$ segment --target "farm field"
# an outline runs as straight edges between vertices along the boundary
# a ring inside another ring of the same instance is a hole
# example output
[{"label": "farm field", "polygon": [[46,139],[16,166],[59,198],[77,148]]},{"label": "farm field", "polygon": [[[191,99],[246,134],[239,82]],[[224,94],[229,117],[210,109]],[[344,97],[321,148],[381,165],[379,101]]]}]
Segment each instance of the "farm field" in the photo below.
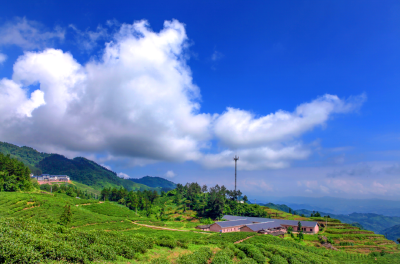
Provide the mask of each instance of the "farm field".
[{"label": "farm field", "polygon": [[[154,217],[147,217],[141,212],[136,213],[125,206],[113,202],[72,198],[64,194],[52,194],[44,192],[25,193],[21,192],[6,193],[0,191],[0,250],[2,258],[0,263],[7,263],[16,258],[23,260],[17,263],[48,262],[90,263],[99,261],[103,263],[396,263],[400,258],[398,245],[382,236],[342,223],[334,219],[328,219],[328,226],[322,229],[319,235],[304,235],[303,241],[298,241],[286,234],[284,239],[267,235],[241,232],[218,234],[210,232],[201,232],[193,227],[200,224],[193,211],[187,210],[182,215],[178,207],[171,205],[166,214],[171,214],[170,220],[179,216],[180,221],[168,220],[163,221]],[[66,203],[71,205],[72,219],[68,227],[57,225]],[[320,236],[333,240],[334,250],[325,248],[321,243]],[[288,219],[295,216],[278,212],[278,217]],[[16,243],[18,247],[10,246]],[[13,236],[4,236],[9,233]],[[313,219],[322,221],[326,219]]]}]

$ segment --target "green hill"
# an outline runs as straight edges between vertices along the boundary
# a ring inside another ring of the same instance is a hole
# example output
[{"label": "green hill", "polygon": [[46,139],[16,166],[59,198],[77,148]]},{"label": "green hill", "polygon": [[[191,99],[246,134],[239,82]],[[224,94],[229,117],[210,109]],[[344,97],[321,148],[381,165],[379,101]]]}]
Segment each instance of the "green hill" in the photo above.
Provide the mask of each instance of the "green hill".
[{"label": "green hill", "polygon": [[[36,175],[40,174],[67,175],[71,177],[71,180],[87,185],[99,190],[105,187],[123,187],[129,190],[139,190],[156,189],[133,181],[122,179],[114,172],[92,161],[82,157],[77,157],[73,159],[69,159],[59,154],[53,154],[41,153],[30,147],[21,147],[8,143],[0,142],[0,153],[6,154],[10,154],[11,157],[17,159],[22,162]],[[161,188],[156,188],[157,191],[161,191]]]},{"label": "green hill", "polygon": [[387,239],[389,239],[395,241],[400,238],[400,225],[396,225],[389,228],[385,229],[380,232],[385,235],[386,235]]},{"label": "green hill", "polygon": [[160,177],[159,177],[146,176],[141,178],[136,179],[132,178],[128,180],[130,180],[137,183],[143,184],[150,187],[157,188],[155,187],[160,187],[164,189],[165,190],[171,190],[176,188],[176,184],[170,181]]},{"label": "green hill", "polygon": [[[333,218],[338,219],[343,222],[349,224],[358,223],[364,228],[373,232],[381,234],[385,234],[384,230],[391,226],[400,225],[400,217],[391,216],[387,216],[371,213],[354,213],[347,215],[337,214],[339,215],[322,212],[320,212],[321,216],[325,216],[328,215]],[[308,210],[303,209],[301,210],[296,210],[299,214],[303,214],[308,217],[313,212]]]},{"label": "green hill", "polygon": [[37,166],[38,163],[45,158],[50,156],[52,154],[43,153],[39,152],[36,150],[32,148],[28,147],[25,146],[21,147],[8,143],[4,142],[0,142],[0,153],[6,154],[10,154],[11,157],[17,159],[21,161],[27,166],[28,166],[32,173],[36,175],[40,175],[42,172]]}]

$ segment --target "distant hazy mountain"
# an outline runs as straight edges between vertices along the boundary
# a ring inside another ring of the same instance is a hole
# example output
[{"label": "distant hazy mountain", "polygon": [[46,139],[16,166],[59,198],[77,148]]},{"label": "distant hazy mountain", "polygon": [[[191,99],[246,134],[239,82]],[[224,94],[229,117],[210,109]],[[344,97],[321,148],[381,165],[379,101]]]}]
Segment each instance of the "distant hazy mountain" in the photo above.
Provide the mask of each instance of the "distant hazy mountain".
[{"label": "distant hazy mountain", "polygon": [[134,178],[128,179],[134,182],[146,185],[153,188],[160,187],[164,189],[162,190],[169,190],[174,189],[176,188],[176,184],[171,181],[165,179],[160,177],[145,176],[145,177],[140,178],[136,179]]},{"label": "distant hazy mountain", "polygon": [[0,153],[9,154],[13,157],[21,161],[27,165],[36,176],[42,173],[57,175],[69,175],[72,180],[100,189],[106,187],[124,187],[129,190],[148,189],[155,189],[145,185],[131,181],[123,179],[117,176],[115,172],[111,171],[104,167],[92,161],[82,157],[77,157],[73,159],[69,159],[59,154],[55,154],[41,153],[30,147],[19,147],[15,145],[3,142],[0,142]]},{"label": "distant hazy mountain", "polygon": [[397,242],[397,239],[400,238],[400,225],[396,225],[389,228],[382,230],[382,234],[387,235],[387,239],[393,240]]},{"label": "distant hazy mountain", "polygon": [[[329,212],[314,210],[316,212],[318,211],[323,217],[328,215],[332,218],[338,219],[344,223],[352,224],[359,227],[360,224],[363,229],[369,230],[379,234],[387,235],[388,239],[395,240],[400,237],[400,217],[392,216],[387,216],[378,214],[370,213],[362,213],[340,214],[336,214]],[[295,211],[299,215],[303,214],[308,217],[314,212],[312,210],[302,209],[292,210],[294,209],[284,204],[277,204],[271,203],[263,204],[259,204],[274,209],[280,210],[285,212],[289,212],[289,208],[292,212]]]},{"label": "distant hazy mountain", "polygon": [[[366,213],[354,213],[346,215],[340,214],[335,214],[324,212],[318,212],[323,216],[329,215],[332,218],[338,219],[343,222],[350,224],[357,223],[361,224],[364,229],[372,231],[376,233],[386,235],[384,234],[388,233],[393,231],[384,231],[391,227],[397,225],[400,227],[400,217],[379,215],[380,214]],[[303,209],[295,211],[299,214],[303,214],[308,217],[313,211]]]},{"label": "distant hazy mountain", "polygon": [[276,204],[284,204],[295,210],[306,209],[311,211],[315,210],[316,211],[329,212],[335,214],[349,214],[354,212],[363,213],[372,213],[389,216],[400,216],[400,201],[377,199],[349,199],[333,197],[267,197],[259,200]]}]

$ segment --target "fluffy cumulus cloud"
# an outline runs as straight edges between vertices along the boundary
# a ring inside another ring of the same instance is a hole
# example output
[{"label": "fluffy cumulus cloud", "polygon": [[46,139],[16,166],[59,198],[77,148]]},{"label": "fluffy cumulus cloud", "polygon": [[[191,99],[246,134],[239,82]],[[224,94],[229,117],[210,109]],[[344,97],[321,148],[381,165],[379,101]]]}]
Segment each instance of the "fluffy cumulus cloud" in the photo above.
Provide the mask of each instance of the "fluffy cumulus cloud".
[{"label": "fluffy cumulus cloud", "polygon": [[[112,40],[106,43],[100,59],[81,64],[69,53],[61,50],[47,48],[40,51],[27,51],[15,62],[12,79],[3,78],[0,82],[0,140],[36,147],[43,151],[48,151],[74,154],[103,153],[109,159],[129,160],[129,164],[142,165],[159,161],[196,161],[212,168],[232,166],[233,149],[240,155],[241,169],[253,170],[267,168],[280,168],[289,166],[291,161],[307,158],[312,151],[309,146],[302,144],[299,138],[302,134],[318,126],[323,126],[333,114],[350,112],[358,108],[365,99],[363,95],[345,100],[333,95],[325,95],[310,102],[299,105],[293,112],[281,111],[260,117],[246,110],[230,108],[220,115],[200,112],[200,90],[193,82],[190,69],[186,63],[187,37],[183,23],[174,20],[164,22],[164,28],[159,32],[153,32],[146,21],[120,25],[118,32],[113,35]],[[0,29],[1,44],[13,44],[32,49],[40,48],[44,39],[61,38],[61,31],[43,32],[33,28],[33,24],[24,18],[13,24],[7,24]],[[84,34],[92,34],[93,43],[107,34],[101,26],[96,33],[88,31]],[[212,140],[219,142],[223,149],[220,153],[212,153]],[[170,171],[165,175],[172,177],[174,173]]]}]

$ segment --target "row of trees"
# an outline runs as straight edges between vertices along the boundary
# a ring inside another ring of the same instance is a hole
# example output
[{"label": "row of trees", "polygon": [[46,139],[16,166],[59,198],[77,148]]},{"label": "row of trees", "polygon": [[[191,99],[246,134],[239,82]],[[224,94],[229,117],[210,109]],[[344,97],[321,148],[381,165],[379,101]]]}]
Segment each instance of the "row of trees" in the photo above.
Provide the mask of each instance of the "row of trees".
[{"label": "row of trees", "polygon": [[20,161],[16,159],[10,157],[10,155],[5,155],[0,152],[0,191],[19,191],[17,190],[27,191],[32,190],[34,187],[32,182],[30,178],[30,172],[29,168]]},{"label": "row of trees", "polygon": [[222,186],[217,185],[209,188],[205,185],[201,186],[197,183],[187,183],[187,185],[177,184],[176,189],[166,192],[161,192],[161,196],[155,191],[146,190],[134,192],[122,188],[104,188],[101,192],[101,199],[104,200],[116,201],[127,206],[133,210],[145,211],[147,215],[155,213],[161,217],[165,214],[165,204],[160,202],[160,198],[164,197],[164,200],[170,200],[185,211],[188,209],[196,211],[198,216],[206,218],[218,219],[225,214],[231,214],[247,216],[268,217],[268,215],[259,205],[247,204],[247,197],[244,195],[240,202],[236,198],[241,197],[242,192],[229,190]]}]

